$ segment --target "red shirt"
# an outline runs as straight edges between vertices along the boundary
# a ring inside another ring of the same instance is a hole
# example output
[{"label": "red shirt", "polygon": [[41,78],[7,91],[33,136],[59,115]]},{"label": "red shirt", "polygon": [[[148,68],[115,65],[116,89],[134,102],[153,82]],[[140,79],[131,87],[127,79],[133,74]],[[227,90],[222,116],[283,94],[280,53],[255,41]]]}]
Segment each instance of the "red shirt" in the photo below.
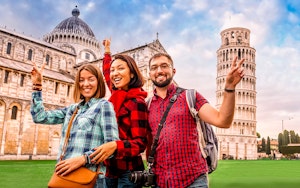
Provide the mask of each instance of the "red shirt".
[{"label": "red shirt", "polygon": [[[117,118],[120,141],[117,141],[117,149],[114,157],[105,161],[107,168],[106,172],[106,176],[113,178],[117,178],[121,175],[128,170],[143,170],[144,166],[142,158],[140,153],[144,151],[147,145],[147,141],[146,136],[149,128],[148,119],[148,115],[147,106],[144,100],[137,98],[138,99],[125,100],[119,110],[120,114]],[[107,84],[109,88],[111,87],[110,76],[110,69],[111,57],[109,54],[105,54],[103,61],[103,73],[105,77]]]},{"label": "red shirt", "polygon": [[[157,183],[160,188],[182,188],[190,185],[202,174],[207,173],[208,169],[206,161],[201,154],[198,142],[198,135],[195,122],[189,111],[188,104],[187,106],[185,91],[178,96],[176,101],[171,108],[168,115],[164,126],[161,131],[155,155],[153,171],[157,176]],[[165,110],[169,103],[169,99],[173,96],[176,91],[176,86],[172,83],[168,89],[166,98],[163,99],[154,93],[154,95],[150,104],[149,113],[149,122],[153,138],[154,138],[160,121]],[[207,100],[197,92],[195,108],[198,111],[203,104],[207,103]]]}]

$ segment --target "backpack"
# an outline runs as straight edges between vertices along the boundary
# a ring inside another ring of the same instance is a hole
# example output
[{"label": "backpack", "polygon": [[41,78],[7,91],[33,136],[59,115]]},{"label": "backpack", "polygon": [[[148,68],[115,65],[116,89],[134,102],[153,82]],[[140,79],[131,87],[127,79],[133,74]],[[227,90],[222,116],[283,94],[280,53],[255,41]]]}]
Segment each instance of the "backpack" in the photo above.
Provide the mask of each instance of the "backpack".
[{"label": "backpack", "polygon": [[200,149],[203,156],[206,160],[208,167],[209,171],[208,172],[209,174],[216,170],[218,163],[218,141],[213,129],[211,125],[207,123],[200,119],[198,115],[198,111],[194,108],[196,100],[196,90],[192,89],[188,89],[187,91],[186,89],[186,98],[189,109],[196,122],[197,126],[197,130],[198,132]]},{"label": "backpack", "polygon": [[[201,120],[199,116],[198,115],[198,111],[194,108],[196,100],[196,90],[192,89],[187,89],[186,92],[186,98],[189,109],[191,114],[195,120],[197,125],[198,137],[199,144],[201,153],[206,160],[208,167],[208,172],[209,174],[216,170],[218,163],[218,141],[213,129],[211,125]],[[149,109],[152,99],[152,96],[146,101],[147,105],[148,109]],[[206,131],[201,131],[204,130]]]}]

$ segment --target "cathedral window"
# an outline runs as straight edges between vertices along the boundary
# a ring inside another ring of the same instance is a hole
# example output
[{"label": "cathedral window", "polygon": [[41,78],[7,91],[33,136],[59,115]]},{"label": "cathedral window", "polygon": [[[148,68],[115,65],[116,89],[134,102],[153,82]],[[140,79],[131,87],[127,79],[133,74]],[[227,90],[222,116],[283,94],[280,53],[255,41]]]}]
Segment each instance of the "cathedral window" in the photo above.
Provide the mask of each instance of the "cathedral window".
[{"label": "cathedral window", "polygon": [[11,54],[11,50],[12,44],[9,42],[8,41],[6,53],[9,54]]},{"label": "cathedral window", "polygon": [[32,60],[32,53],[33,53],[32,49],[29,49],[28,52],[28,60]]},{"label": "cathedral window", "polygon": [[25,75],[23,74],[21,74],[20,82],[20,86],[23,87],[24,83],[24,81]]},{"label": "cathedral window", "polygon": [[68,85],[67,90],[67,96],[69,96],[70,92],[70,87],[72,86]]},{"label": "cathedral window", "polygon": [[89,53],[85,53],[85,59],[89,60],[90,58],[90,54]]},{"label": "cathedral window", "polygon": [[4,83],[7,83],[8,82],[9,72],[10,71],[5,70],[5,72]]},{"label": "cathedral window", "polygon": [[59,83],[57,81],[55,84],[55,94],[57,94],[58,90]]},{"label": "cathedral window", "polygon": [[11,119],[15,119],[16,121],[17,117],[17,113],[18,109],[17,106],[13,106],[12,109]]},{"label": "cathedral window", "polygon": [[45,59],[46,63],[46,65],[49,65],[50,60],[50,56],[47,54]]}]

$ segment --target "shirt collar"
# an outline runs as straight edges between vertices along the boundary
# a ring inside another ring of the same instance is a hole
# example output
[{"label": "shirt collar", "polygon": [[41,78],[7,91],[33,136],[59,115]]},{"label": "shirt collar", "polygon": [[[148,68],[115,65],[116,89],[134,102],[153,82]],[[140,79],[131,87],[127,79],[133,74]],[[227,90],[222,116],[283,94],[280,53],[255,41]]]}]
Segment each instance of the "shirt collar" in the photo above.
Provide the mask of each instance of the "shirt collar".
[{"label": "shirt collar", "polygon": [[87,106],[85,107],[90,107],[91,106],[99,100],[95,98],[91,98],[86,104],[84,101],[85,100],[81,100],[78,105],[79,109],[81,107]]},{"label": "shirt collar", "polygon": [[[170,95],[171,96],[176,92],[176,88],[177,88],[174,83],[172,83],[168,86],[167,91],[166,99],[167,97],[168,99]],[[158,97],[157,92],[155,88],[154,91],[154,95],[156,100],[159,96]]]}]

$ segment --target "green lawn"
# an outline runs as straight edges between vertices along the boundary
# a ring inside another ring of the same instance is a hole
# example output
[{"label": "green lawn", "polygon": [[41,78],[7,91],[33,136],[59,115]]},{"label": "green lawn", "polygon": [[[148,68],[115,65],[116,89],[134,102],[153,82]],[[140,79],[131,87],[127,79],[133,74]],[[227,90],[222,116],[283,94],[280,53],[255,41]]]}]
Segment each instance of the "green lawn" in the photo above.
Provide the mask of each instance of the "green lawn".
[{"label": "green lawn", "polygon": [[[210,184],[210,188],[283,188],[300,188],[300,160],[282,160],[278,161],[266,160],[249,161],[239,160],[227,160],[225,161],[219,161],[219,165],[216,171],[209,175]],[[39,161],[0,161],[0,188],[43,188],[47,187],[47,183],[54,169],[55,161]]]},{"label": "green lawn", "polygon": [[224,161],[219,161],[219,165],[216,171],[209,175],[210,184],[210,188],[300,188],[300,160],[256,160],[252,161],[236,160],[228,160]]}]

